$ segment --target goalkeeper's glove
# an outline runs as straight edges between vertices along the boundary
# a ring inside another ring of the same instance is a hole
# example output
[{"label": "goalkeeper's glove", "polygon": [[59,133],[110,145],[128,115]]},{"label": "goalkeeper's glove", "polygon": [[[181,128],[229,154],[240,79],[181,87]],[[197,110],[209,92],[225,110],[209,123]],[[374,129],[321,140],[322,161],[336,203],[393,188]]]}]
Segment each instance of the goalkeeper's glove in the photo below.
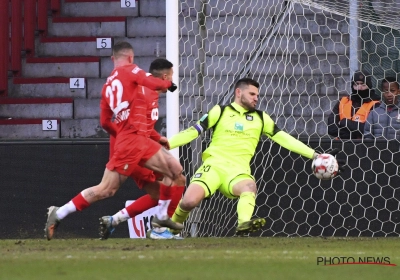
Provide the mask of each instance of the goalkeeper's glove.
[{"label": "goalkeeper's glove", "polygon": [[[341,175],[341,173],[345,171],[346,160],[342,159],[337,159],[338,165],[339,166],[338,169],[337,175]],[[336,148],[327,151],[324,153],[330,154],[336,158],[336,155],[342,151],[338,148]]]},{"label": "goalkeeper's glove", "polygon": [[171,92],[172,92],[176,90],[177,89],[177,85],[172,82],[171,81],[171,86],[167,89]]}]

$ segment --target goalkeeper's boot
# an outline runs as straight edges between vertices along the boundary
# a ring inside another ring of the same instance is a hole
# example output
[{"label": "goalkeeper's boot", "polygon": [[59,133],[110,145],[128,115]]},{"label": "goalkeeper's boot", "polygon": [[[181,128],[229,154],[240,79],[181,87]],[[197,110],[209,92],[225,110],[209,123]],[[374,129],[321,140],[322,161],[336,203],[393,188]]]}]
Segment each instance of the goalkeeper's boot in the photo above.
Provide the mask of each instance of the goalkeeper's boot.
[{"label": "goalkeeper's boot", "polygon": [[178,223],[174,222],[169,218],[165,220],[162,220],[157,217],[157,215],[155,215],[152,220],[151,223],[154,228],[159,228],[166,227],[175,230],[182,230],[183,228],[183,224]]},{"label": "goalkeeper's boot", "polygon": [[155,240],[162,239],[169,239],[182,240],[183,238],[179,236],[177,236],[170,232],[171,231],[167,228],[163,227],[161,228],[154,228],[151,230],[147,232],[146,237],[152,239],[157,239]]},{"label": "goalkeeper's boot", "polygon": [[47,240],[51,240],[53,238],[55,231],[59,225],[60,224],[60,220],[58,218],[56,213],[59,208],[60,207],[52,206],[48,208],[48,216],[44,231],[45,231],[45,238],[46,236]]},{"label": "goalkeeper's boot", "polygon": [[236,230],[236,235],[241,236],[248,233],[257,231],[261,229],[266,223],[266,220],[263,218],[256,218],[249,221],[244,222],[238,225],[237,229]]},{"label": "goalkeeper's boot", "polygon": [[103,216],[103,217],[99,219],[100,223],[99,233],[100,237],[100,240],[104,240],[108,239],[110,235],[114,232],[115,228],[112,224],[113,220],[113,217],[111,216]]}]

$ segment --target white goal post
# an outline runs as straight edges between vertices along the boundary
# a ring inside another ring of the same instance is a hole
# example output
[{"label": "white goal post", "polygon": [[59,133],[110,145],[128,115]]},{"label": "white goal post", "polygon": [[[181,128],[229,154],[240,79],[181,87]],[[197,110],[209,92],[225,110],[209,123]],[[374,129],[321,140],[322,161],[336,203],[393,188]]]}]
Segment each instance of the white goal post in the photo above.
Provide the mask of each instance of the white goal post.
[{"label": "white goal post", "polygon": [[[265,138],[261,141],[252,165],[258,188],[257,204],[254,216],[267,218],[267,226],[256,236],[400,236],[400,206],[400,162],[399,143],[395,141],[377,140],[365,141],[335,140],[327,134],[327,119],[335,102],[342,96],[350,92],[350,78],[357,68],[371,74],[374,89],[379,93],[381,80],[388,76],[400,77],[400,2],[396,0],[295,0],[291,1],[271,0],[234,0],[230,1],[210,0],[166,0],[167,42],[167,59],[172,60],[179,83],[179,95],[167,95],[167,128],[168,137],[192,125],[215,104],[226,104],[231,101],[233,83],[239,78],[250,77],[260,81],[260,95],[258,108],[269,114],[282,129],[320,151],[336,147],[343,149],[348,158],[348,167],[343,176],[330,181],[320,181],[313,177],[310,170],[310,161],[287,151]],[[236,201],[227,199],[220,195],[216,195],[212,199],[204,201],[191,215],[186,223],[185,232],[192,236],[232,236],[236,225]],[[201,163],[200,154],[210,140],[208,135],[182,148],[180,156],[189,178]]]}]

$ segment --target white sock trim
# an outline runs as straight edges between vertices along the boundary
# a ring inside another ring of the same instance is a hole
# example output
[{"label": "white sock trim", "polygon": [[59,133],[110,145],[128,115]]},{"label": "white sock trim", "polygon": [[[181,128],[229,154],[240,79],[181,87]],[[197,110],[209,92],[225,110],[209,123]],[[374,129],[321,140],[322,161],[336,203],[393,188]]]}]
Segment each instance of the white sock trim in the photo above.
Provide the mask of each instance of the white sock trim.
[{"label": "white sock trim", "polygon": [[70,214],[77,211],[77,210],[73,202],[71,201],[70,201],[63,206],[58,209],[56,213],[58,218],[61,220],[63,219]]}]

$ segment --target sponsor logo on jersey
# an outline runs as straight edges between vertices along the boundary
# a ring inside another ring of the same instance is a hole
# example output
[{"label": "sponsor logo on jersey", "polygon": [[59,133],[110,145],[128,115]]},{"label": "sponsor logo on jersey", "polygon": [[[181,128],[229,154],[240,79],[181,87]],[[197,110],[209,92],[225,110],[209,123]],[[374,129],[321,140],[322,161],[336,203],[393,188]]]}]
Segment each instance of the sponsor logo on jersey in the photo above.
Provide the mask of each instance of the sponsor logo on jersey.
[{"label": "sponsor logo on jersey", "polygon": [[246,115],[246,120],[251,121],[253,121],[253,116],[249,115]]},{"label": "sponsor logo on jersey", "polygon": [[137,74],[141,69],[137,66],[132,70],[133,75],[134,74]]},{"label": "sponsor logo on jersey", "polygon": [[240,123],[236,122],[235,123],[234,130],[237,131],[243,131],[244,127],[244,125]]},{"label": "sponsor logo on jersey", "polygon": [[200,178],[202,175],[202,173],[196,173],[194,176],[194,178]]}]

